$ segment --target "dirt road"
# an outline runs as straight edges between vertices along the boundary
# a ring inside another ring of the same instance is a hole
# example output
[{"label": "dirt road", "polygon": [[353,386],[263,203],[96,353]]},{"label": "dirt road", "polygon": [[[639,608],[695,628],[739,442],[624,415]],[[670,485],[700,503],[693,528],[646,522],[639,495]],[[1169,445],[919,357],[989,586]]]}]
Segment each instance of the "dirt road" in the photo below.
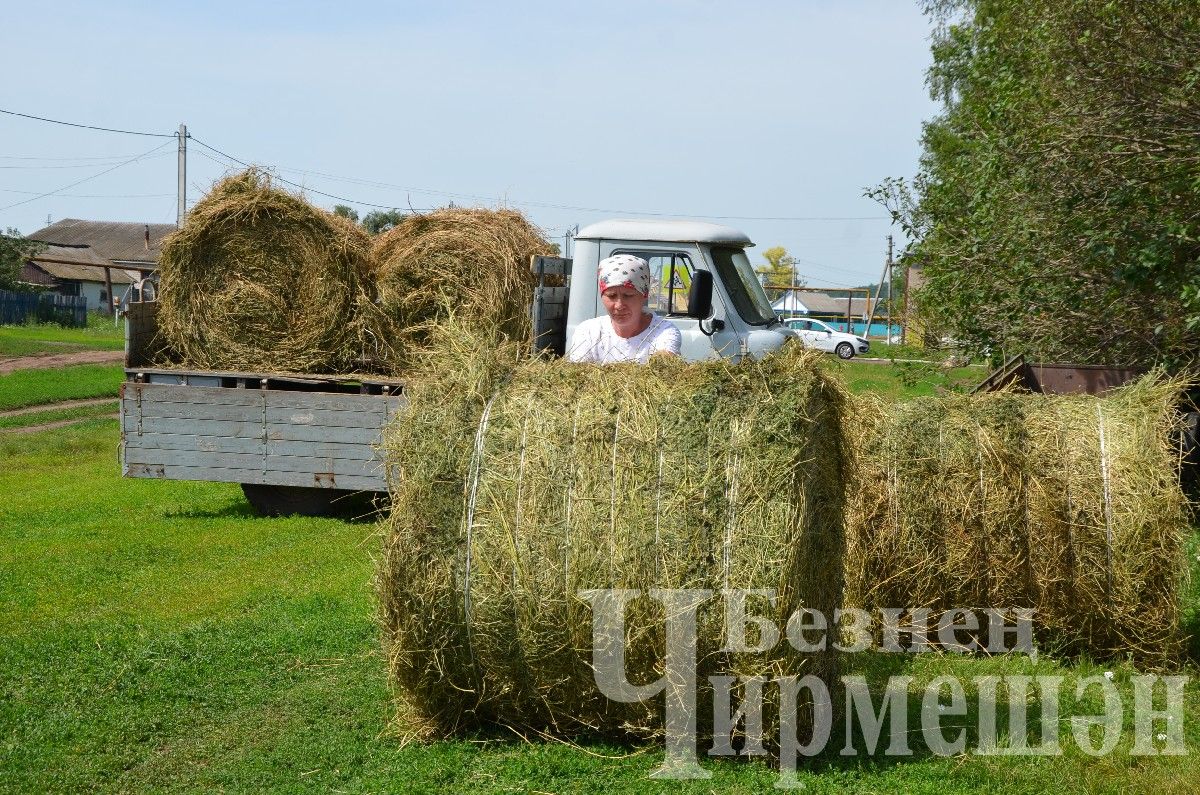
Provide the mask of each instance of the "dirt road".
[{"label": "dirt road", "polygon": [[0,359],[0,374],[6,374],[16,370],[24,369],[53,368],[82,364],[105,364],[122,362],[124,355],[123,351],[92,351],[42,355]]}]

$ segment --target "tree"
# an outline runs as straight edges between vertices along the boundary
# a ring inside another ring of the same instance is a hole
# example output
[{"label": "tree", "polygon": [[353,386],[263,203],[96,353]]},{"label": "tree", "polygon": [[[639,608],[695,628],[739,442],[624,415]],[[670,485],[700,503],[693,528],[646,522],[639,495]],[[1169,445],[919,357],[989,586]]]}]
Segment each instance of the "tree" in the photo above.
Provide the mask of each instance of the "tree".
[{"label": "tree", "polygon": [[783,287],[804,286],[806,281],[796,273],[796,259],[787,253],[786,248],[778,245],[767,249],[762,252],[766,263],[757,267],[756,271],[762,279],[769,298],[773,302],[787,293],[787,290],[772,289],[773,286]]},{"label": "tree", "polygon": [[381,210],[376,210],[369,213],[363,218],[361,224],[370,234],[379,234],[392,228],[401,222],[406,217],[397,210],[394,209],[385,211]]},{"label": "tree", "polygon": [[36,242],[27,240],[15,229],[7,228],[4,234],[0,234],[0,289],[9,290],[17,290],[21,288],[19,282],[21,269],[27,261],[41,250],[42,245]]},{"label": "tree", "polygon": [[357,211],[348,206],[340,204],[338,204],[333,207],[333,213],[338,216],[345,218],[353,222],[359,222],[359,216]]},{"label": "tree", "polygon": [[1090,0],[928,0],[926,10],[937,24],[928,83],[944,109],[924,126],[921,168],[911,183],[890,179],[868,193],[886,205],[913,241],[905,252],[922,266],[926,284],[912,295],[927,324],[935,324],[972,350],[1024,351],[1040,357],[1101,363],[1185,365],[1200,347],[1200,191],[1196,168],[1200,157],[1200,5],[1192,0],[1146,0],[1136,3],[1097,3]]}]

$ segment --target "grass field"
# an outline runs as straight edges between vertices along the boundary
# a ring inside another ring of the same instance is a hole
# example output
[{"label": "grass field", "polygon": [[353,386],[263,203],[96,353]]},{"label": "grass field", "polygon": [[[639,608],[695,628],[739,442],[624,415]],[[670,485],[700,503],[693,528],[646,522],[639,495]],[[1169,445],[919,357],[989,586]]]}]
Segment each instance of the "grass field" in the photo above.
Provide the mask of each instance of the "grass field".
[{"label": "grass field", "polygon": [[[773,789],[776,774],[760,763],[705,762],[715,777],[705,782],[663,783],[646,778],[661,760],[661,750],[524,741],[494,735],[400,747],[392,711],[369,588],[378,541],[374,523],[322,519],[252,517],[236,485],[122,480],[113,454],[118,430],[114,420],[89,420],[71,427],[0,440],[0,791],[257,790],[371,792],[761,792]],[[829,751],[811,764],[801,779],[812,792],[1194,792],[1200,775],[1200,690],[1194,682],[1188,689],[1185,730],[1193,754],[1181,757],[1131,757],[1129,716],[1116,754],[1084,756],[1070,739],[1070,715],[1097,710],[1098,703],[1064,701],[1062,756],[1010,758],[969,754],[944,758],[924,752],[918,727],[908,726],[914,757],[840,757],[841,733],[835,728]],[[935,675],[1029,674],[1066,676],[1065,694],[1078,677],[1110,670],[1128,705],[1131,667],[1005,657],[988,659],[868,654],[849,656],[850,667],[877,683],[890,673],[911,675],[910,700]],[[1188,553],[1194,570],[1200,570],[1195,538]],[[1192,612],[1200,602],[1195,583],[1187,598]]]},{"label": "grass field", "polygon": [[77,421],[97,417],[116,414],[120,405],[117,399],[94,405],[54,408],[37,411],[31,411],[9,416],[0,416],[0,430],[10,430],[43,425],[56,422]]},{"label": "grass field", "polygon": [[84,350],[122,350],[124,345],[124,323],[114,325],[113,319],[96,313],[90,313],[86,328],[65,328],[52,324],[14,326],[8,325],[0,326],[0,358],[18,357],[54,353],[67,353]]},{"label": "grass field", "polygon": [[914,362],[897,361],[893,363],[871,362],[854,359],[843,361],[831,356],[822,359],[824,366],[841,377],[851,392],[861,394],[872,393],[891,400],[907,399],[913,397],[935,395],[942,391],[969,390],[985,378],[989,371],[980,367],[970,367],[944,368],[939,365]]},{"label": "grass field", "polygon": [[[392,714],[369,586],[377,541],[374,523],[308,519],[264,519],[252,516],[236,486],[121,480],[114,459],[116,422],[85,418],[106,406],[36,412],[0,421],[0,428],[78,418],[78,426],[0,440],[0,652],[0,790],[274,789],[323,791],[660,792],[664,786],[648,779],[662,751],[590,744],[577,748],[555,742],[528,743],[492,735],[402,748]],[[987,789],[1019,792],[1192,791],[1200,773],[1194,758],[1130,758],[1128,717],[1124,742],[1115,755],[1095,759],[1078,752],[1064,729],[1064,756],[1015,759],[974,755],[934,758],[915,741],[913,758],[841,757],[839,736],[801,777],[810,791],[966,792]],[[855,654],[850,668],[878,682],[891,673],[912,676],[911,694],[937,675],[1017,674],[1064,675],[1068,682],[1106,669],[1090,664],[1003,658],[991,660]],[[20,371],[0,378],[0,408],[115,393],[121,368],[86,366],[54,371]],[[830,360],[826,364],[843,375],[854,391],[873,391],[899,398],[953,387],[974,371],[921,379],[890,365]],[[673,792],[756,792],[774,787],[775,774],[761,763],[707,762],[713,781],[668,785]],[[1186,721],[1189,745],[1200,743],[1200,694],[1190,687]],[[1200,622],[1199,577],[1188,597],[1188,624]],[[1132,668],[1109,665],[1127,700]],[[1197,562],[1200,544],[1193,538],[1188,559]]]},{"label": "grass field", "polygon": [[0,375],[0,411],[34,406],[68,400],[107,397],[116,398],[124,373],[121,365],[77,365],[61,368],[23,369]]}]

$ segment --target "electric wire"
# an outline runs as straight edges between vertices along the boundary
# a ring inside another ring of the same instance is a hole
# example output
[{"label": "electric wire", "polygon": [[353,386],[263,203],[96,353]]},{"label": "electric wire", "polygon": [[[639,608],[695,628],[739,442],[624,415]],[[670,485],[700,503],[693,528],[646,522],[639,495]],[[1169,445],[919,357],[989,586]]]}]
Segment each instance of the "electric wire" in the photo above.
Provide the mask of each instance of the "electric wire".
[{"label": "electric wire", "polygon": [[[886,216],[752,216],[705,214],[602,208],[534,201],[513,201],[512,205],[604,214],[620,214],[653,217],[688,217],[718,220],[797,222],[834,222],[888,220]],[[302,173],[369,186],[403,190],[410,192],[468,198],[479,201],[494,201],[493,197],[422,188],[418,188],[346,177],[311,170],[276,167],[276,172]],[[177,139],[178,133],[165,134],[120,129],[70,122],[0,109],[0,113],[50,123],[78,128],[124,134]],[[321,191],[287,179],[275,173],[279,181],[308,192],[341,201],[381,209],[400,209],[394,205],[387,205],[353,199]],[[220,150],[189,134],[187,137],[218,155],[248,168],[252,165]]]},{"label": "electric wire", "polygon": [[134,157],[83,179],[27,199],[0,207],[0,212],[51,196],[104,175],[140,160],[156,152],[171,143],[165,142],[143,154]]},{"label": "electric wire", "polygon": [[127,130],[90,125],[59,120],[27,114],[0,108],[0,113],[55,124],[77,128],[123,134],[151,137],[172,138],[178,137],[178,133],[169,134]]}]

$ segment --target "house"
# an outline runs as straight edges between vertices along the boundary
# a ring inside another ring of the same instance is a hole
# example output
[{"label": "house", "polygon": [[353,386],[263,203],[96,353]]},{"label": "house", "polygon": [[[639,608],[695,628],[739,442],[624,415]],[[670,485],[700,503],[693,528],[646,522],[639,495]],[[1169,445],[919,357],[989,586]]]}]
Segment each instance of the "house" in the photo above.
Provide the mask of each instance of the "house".
[{"label": "house", "polygon": [[807,291],[790,291],[772,305],[776,313],[784,317],[795,315],[802,315],[830,321],[845,321],[848,309],[855,320],[865,320],[868,310],[866,298],[858,297],[849,299],[806,290]]},{"label": "house", "polygon": [[68,245],[42,242],[38,250],[22,267],[19,279],[25,283],[47,287],[60,294],[86,297],[89,310],[109,311],[112,295],[120,297],[142,278],[140,270],[129,270],[116,267],[113,262],[100,256],[87,245]]},{"label": "house", "polygon": [[67,218],[29,234],[28,238],[53,244],[90,247],[95,254],[121,269],[138,271],[143,275],[148,275],[157,269],[163,238],[177,228],[174,224],[150,224],[135,222],[92,221]]}]

